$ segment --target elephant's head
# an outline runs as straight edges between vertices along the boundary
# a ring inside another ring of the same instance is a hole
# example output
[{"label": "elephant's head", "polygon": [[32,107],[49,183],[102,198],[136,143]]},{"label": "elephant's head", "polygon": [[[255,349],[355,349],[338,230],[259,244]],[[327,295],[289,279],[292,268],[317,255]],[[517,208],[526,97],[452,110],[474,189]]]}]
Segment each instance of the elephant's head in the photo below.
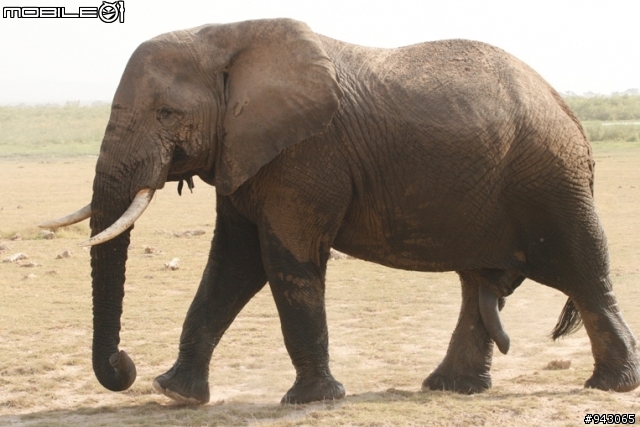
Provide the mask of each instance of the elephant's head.
[{"label": "elephant's head", "polygon": [[111,114],[98,159],[90,206],[61,220],[42,225],[46,227],[58,227],[91,216],[92,238],[86,244],[92,245],[91,254],[94,317],[93,364],[97,379],[108,389],[117,391],[127,389],[135,379],[135,366],[129,357],[118,349],[129,235],[133,222],[147,206],[155,190],[163,187],[165,182],[186,179],[194,175],[215,186],[220,195],[229,195],[288,146],[308,138],[325,130],[338,106],[342,93],[336,80],[336,72],[315,34],[305,24],[285,19],[205,26],[162,35],[144,43],[134,52],[125,70],[113,100]]}]

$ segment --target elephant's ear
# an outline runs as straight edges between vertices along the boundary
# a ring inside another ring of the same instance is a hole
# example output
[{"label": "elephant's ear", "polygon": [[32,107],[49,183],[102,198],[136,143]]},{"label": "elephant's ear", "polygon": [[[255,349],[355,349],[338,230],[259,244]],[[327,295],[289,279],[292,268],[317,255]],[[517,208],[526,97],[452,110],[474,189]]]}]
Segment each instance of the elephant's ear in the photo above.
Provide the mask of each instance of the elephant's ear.
[{"label": "elephant's ear", "polygon": [[241,45],[227,67],[226,87],[228,99],[223,123],[224,136],[219,147],[215,175],[215,186],[222,195],[229,195],[287,147],[324,131],[338,107],[342,92],[336,80],[336,72],[332,62],[322,48],[316,35],[303,23],[287,19],[250,21],[232,25],[231,35],[235,35]]}]

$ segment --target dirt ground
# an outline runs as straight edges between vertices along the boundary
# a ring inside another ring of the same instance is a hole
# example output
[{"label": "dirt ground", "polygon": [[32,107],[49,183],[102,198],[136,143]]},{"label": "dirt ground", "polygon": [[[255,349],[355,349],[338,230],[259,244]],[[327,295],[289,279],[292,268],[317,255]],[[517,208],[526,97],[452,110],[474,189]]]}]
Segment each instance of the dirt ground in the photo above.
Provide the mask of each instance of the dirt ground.
[{"label": "dirt ground", "polygon": [[[34,225],[76,210],[90,201],[95,157],[45,160],[17,158],[0,160],[0,245],[0,260],[21,252],[29,258],[0,264],[0,426],[206,426],[223,425],[302,426],[346,425],[363,426],[486,425],[584,425],[583,418],[590,413],[639,414],[640,390],[620,394],[582,389],[594,365],[585,329],[554,343],[548,337],[566,300],[563,294],[527,280],[509,299],[501,317],[512,341],[509,355],[495,354],[492,371],[493,389],[480,395],[464,396],[443,392],[420,393],[420,384],[444,356],[461,301],[455,273],[431,274],[394,270],[357,260],[331,260],[328,270],[327,304],[332,372],[347,387],[345,401],[282,407],[278,403],[296,376],[283,344],[276,309],[267,286],[236,319],[214,353],[210,375],[211,404],[195,408],[179,407],[152,389],[153,378],[169,369],[174,362],[183,319],[203,270],[215,220],[214,189],[198,181],[193,193],[178,197],[174,182],[160,191],[133,231],[129,256],[121,344],[137,364],[138,378],[129,391],[115,394],[104,389],[96,382],[91,367],[91,290],[88,252],[76,245],[88,235],[88,223],[62,230],[49,240]],[[598,210],[609,240],[614,289],[627,322],[640,335],[640,265],[640,149],[616,146],[596,147],[596,195]],[[180,269],[172,271],[163,266],[173,258],[180,258]]]}]

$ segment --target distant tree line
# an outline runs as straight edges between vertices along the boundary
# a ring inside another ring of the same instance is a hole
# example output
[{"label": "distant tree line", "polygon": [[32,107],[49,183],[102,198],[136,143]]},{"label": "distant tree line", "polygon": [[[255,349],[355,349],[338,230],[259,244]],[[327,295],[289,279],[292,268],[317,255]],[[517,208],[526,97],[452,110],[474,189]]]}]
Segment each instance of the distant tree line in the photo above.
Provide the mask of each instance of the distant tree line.
[{"label": "distant tree line", "polygon": [[640,96],[636,95],[614,95],[610,96],[593,96],[589,97],[577,96],[566,96],[565,100],[582,121],[612,121],[635,120],[640,120]]},{"label": "distant tree line", "polygon": [[[62,106],[54,105],[20,106],[0,106],[0,157],[27,155],[76,155],[97,154],[110,113],[110,103],[96,102],[89,106],[81,106],[79,102],[71,101]],[[640,95],[630,90],[625,93],[618,93],[610,96],[592,95],[578,96],[572,93],[564,93],[563,97],[581,121],[590,141],[595,142],[611,141],[640,142]]]}]

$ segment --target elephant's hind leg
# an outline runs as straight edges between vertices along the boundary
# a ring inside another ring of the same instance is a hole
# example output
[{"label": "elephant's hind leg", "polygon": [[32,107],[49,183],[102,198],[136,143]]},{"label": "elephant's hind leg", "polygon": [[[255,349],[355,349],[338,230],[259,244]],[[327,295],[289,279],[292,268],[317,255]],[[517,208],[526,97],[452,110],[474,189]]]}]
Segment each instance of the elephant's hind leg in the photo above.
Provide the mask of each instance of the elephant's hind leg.
[{"label": "elephant's hind leg", "polygon": [[624,392],[633,390],[640,385],[640,363],[636,339],[623,318],[616,300],[612,292],[602,294],[598,301],[576,296],[572,298],[576,303],[589,337],[595,362],[593,375],[585,383],[585,387]]},{"label": "elephant's hind leg", "polygon": [[567,294],[571,301],[566,305],[573,313],[563,313],[563,317],[575,316],[575,311],[578,311],[590,340],[592,352],[595,361],[593,375],[585,383],[585,387],[622,392],[630,391],[640,386],[640,362],[637,341],[623,317],[616,299],[614,295],[608,274],[599,267],[606,263],[593,263],[591,268],[585,267],[581,270],[581,274],[575,273],[561,279],[558,286],[554,281],[549,281],[550,286],[556,286]]},{"label": "elephant's hind leg", "polygon": [[[444,390],[467,394],[477,393],[489,389],[491,385],[490,369],[492,360],[493,348],[493,342],[488,331],[483,322],[480,307],[480,288],[484,287],[501,295],[509,295],[525,278],[514,272],[505,270],[475,270],[458,272],[461,280],[462,290],[462,302],[458,322],[451,339],[446,356],[434,372],[425,379],[422,385],[423,391],[432,390]],[[499,307],[504,306],[504,297],[501,297]]]},{"label": "elephant's hind leg", "polygon": [[[604,390],[623,391],[632,390],[640,385],[640,360],[636,339],[623,317],[613,291],[609,275],[609,263],[606,238],[592,206],[581,206],[579,211],[568,200],[567,205],[556,203],[553,208],[548,208],[549,215],[555,215],[551,221],[538,217],[538,222],[545,224],[561,224],[562,228],[543,230],[528,229],[544,233],[544,241],[529,236],[529,241],[535,241],[526,248],[528,277],[536,281],[564,292],[572,301],[567,306],[570,311],[562,314],[565,324],[570,326],[577,310],[588,334],[595,363],[592,377],[586,381],[585,386]],[[573,328],[569,327],[560,332],[556,336],[568,333]]]}]

